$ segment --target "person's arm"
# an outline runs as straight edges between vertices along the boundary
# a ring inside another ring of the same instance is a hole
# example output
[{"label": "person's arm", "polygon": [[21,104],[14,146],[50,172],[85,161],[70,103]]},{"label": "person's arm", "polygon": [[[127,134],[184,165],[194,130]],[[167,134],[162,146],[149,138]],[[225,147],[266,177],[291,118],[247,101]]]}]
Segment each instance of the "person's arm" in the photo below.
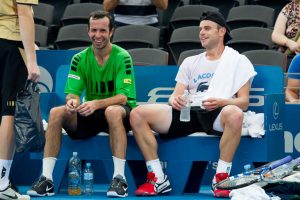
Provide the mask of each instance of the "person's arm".
[{"label": "person's arm", "polygon": [[168,0],[153,0],[153,4],[159,9],[162,10],[166,10],[168,6]]},{"label": "person's arm", "polygon": [[285,36],[286,26],[287,21],[287,17],[282,13],[280,13],[277,18],[272,34],[272,41],[277,44],[281,46],[288,47],[291,51],[295,52],[296,51],[300,51],[300,47],[297,43],[297,42],[290,39]]},{"label": "person's arm", "polygon": [[184,90],[188,89],[187,88],[187,86],[181,83],[177,82],[177,83],[173,92],[169,99],[169,101],[168,101],[170,106],[171,106],[175,109],[180,110],[184,107],[186,103],[183,98],[182,95],[184,94]]},{"label": "person's arm", "polygon": [[296,103],[300,103],[299,98],[300,81],[299,79],[295,79],[289,78],[287,83],[286,92],[285,90],[286,100],[287,102]]},{"label": "person's arm", "polygon": [[119,4],[119,0],[104,0],[103,3],[103,9],[108,12],[109,12],[113,11],[118,4]]},{"label": "person's arm", "polygon": [[25,52],[26,56],[26,64],[28,72],[28,79],[33,81],[37,83],[40,77],[40,72],[39,68],[37,64],[35,46],[35,30],[33,16],[32,7],[29,5],[21,4],[17,4],[18,16],[19,21],[20,33]]},{"label": "person's arm", "polygon": [[242,109],[243,111],[247,110],[249,103],[249,97],[250,85],[250,81],[247,82],[247,83],[240,88],[236,95],[236,98],[230,99],[226,99],[210,98],[203,100],[202,105],[205,109],[209,110],[213,110],[219,107],[223,107],[227,105],[235,105]]}]

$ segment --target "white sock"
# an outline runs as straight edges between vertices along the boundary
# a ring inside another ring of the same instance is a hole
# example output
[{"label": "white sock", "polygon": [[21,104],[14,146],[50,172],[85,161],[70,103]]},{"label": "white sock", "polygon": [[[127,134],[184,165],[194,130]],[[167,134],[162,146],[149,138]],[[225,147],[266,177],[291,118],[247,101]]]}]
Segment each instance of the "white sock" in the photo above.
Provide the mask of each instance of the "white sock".
[{"label": "white sock", "polygon": [[53,178],[52,176],[55,165],[57,158],[53,157],[45,157],[47,158],[43,158],[43,162],[42,175],[46,177],[46,178],[52,180],[53,182]]},{"label": "white sock", "polygon": [[163,172],[161,164],[159,159],[155,159],[157,160],[151,160],[146,162],[146,164],[148,172],[152,172],[156,174],[154,175],[158,178],[157,182],[159,183],[163,182],[164,178],[164,172]]},{"label": "white sock", "polygon": [[3,190],[7,188],[9,184],[9,175],[12,163],[12,160],[4,160],[0,159],[0,190]]},{"label": "white sock", "polygon": [[118,158],[114,156],[112,156],[114,165],[114,171],[113,178],[117,176],[117,175],[121,175],[125,180],[124,170],[125,172],[125,166],[126,160]]},{"label": "white sock", "polygon": [[232,164],[232,162],[230,163],[224,161],[220,159],[219,158],[218,165],[216,171],[216,173],[228,173],[229,176],[231,170]]}]

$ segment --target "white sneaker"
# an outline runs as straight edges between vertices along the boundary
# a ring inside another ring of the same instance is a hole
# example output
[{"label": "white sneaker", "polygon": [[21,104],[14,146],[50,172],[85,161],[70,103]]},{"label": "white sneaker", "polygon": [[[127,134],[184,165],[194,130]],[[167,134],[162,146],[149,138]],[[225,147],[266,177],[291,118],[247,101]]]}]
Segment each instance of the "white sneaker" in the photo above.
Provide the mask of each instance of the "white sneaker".
[{"label": "white sneaker", "polygon": [[0,192],[0,200],[11,200],[15,199],[20,200],[30,200],[30,196],[26,195],[21,195],[13,185],[9,184],[9,186],[5,189],[1,191]]}]

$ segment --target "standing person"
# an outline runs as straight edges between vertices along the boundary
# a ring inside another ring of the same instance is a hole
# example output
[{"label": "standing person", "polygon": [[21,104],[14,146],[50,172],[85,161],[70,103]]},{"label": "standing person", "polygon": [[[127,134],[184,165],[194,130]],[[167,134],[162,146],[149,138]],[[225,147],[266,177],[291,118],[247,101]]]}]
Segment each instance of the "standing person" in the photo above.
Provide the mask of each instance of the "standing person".
[{"label": "standing person", "polygon": [[[33,196],[47,196],[54,195],[54,188],[52,175],[56,160],[60,150],[62,133],[63,127],[72,139],[85,139],[97,135],[100,131],[109,132],[111,149],[113,157],[114,169],[113,179],[106,196],[121,197],[127,197],[127,185],[124,174],[127,137],[126,132],[130,129],[129,118],[129,111],[136,106],[136,94],[132,60],[128,52],[120,47],[111,43],[110,40],[113,34],[113,22],[108,12],[92,12],[89,17],[88,30],[88,34],[92,42],[91,46],[73,56],[70,66],[70,70],[65,88],[66,98],[66,105],[53,108],[50,112],[48,127],[46,131],[46,142],[44,152],[42,175],[27,193]],[[80,102],[80,96],[85,89],[85,93],[84,102]]]},{"label": "standing person", "polygon": [[16,95],[20,90],[24,88],[27,79],[36,82],[39,80],[40,74],[36,59],[35,44],[34,45],[35,37],[32,5],[37,5],[39,0],[7,0],[5,1],[1,1],[0,12],[0,59],[2,62],[0,69],[0,81],[1,95],[0,99],[1,105],[0,112],[1,116],[0,135],[0,168],[1,172],[0,181],[0,199],[29,199],[29,197],[20,195],[15,188],[9,181],[9,175],[15,150],[14,116],[15,108]]},{"label": "standing person", "polygon": [[122,26],[131,24],[134,25],[148,25],[157,26],[158,24],[158,14],[156,10],[157,8],[161,10],[166,10],[168,6],[168,0],[104,0],[103,2],[103,6],[104,10],[110,12],[114,11],[114,16],[116,24],[116,26]]},{"label": "standing person", "polygon": [[[205,131],[208,134],[221,136],[220,145],[220,157],[215,175],[213,181],[213,186],[218,182],[228,177],[231,169],[233,157],[240,141],[243,117],[243,110],[247,109],[249,101],[250,80],[256,75],[253,66],[247,58],[231,48],[223,45],[231,38],[225,21],[222,15],[217,12],[208,12],[200,23],[200,29],[199,38],[202,45],[206,50],[204,53],[186,58],[180,66],[176,79],[176,85],[174,91],[169,99],[169,105],[161,104],[150,104],[137,107],[131,112],[130,119],[132,129],[136,140],[146,161],[146,165],[148,170],[147,182],[138,188],[135,193],[137,195],[156,195],[165,193],[172,190],[168,177],[164,174],[157,153],[158,148],[156,139],[151,130],[155,131],[166,138],[172,138],[185,136],[197,132],[201,132]],[[193,97],[191,111],[191,118],[190,122],[180,122],[180,110],[185,106],[186,102],[182,96],[186,89]],[[224,190],[220,190],[213,188],[215,197],[228,197],[230,191]]]},{"label": "standing person", "polygon": [[300,103],[299,95],[300,89],[300,54],[297,54],[292,60],[287,73],[287,86],[285,91],[286,101],[290,103]]}]

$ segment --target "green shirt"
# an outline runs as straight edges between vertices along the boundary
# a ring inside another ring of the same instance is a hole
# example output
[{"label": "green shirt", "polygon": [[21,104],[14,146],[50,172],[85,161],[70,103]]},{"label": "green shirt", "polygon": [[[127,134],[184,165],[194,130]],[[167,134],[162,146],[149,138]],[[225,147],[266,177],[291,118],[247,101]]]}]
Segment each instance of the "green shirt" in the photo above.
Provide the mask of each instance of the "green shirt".
[{"label": "green shirt", "polygon": [[69,74],[65,88],[65,93],[80,96],[85,89],[85,95],[84,97],[85,101],[89,101],[93,100],[109,98],[120,94],[127,96],[128,100],[128,105],[133,108],[136,106],[136,93],[134,75],[132,60],[128,52],[122,48],[118,46],[113,44],[111,53],[107,61],[103,66],[99,66],[95,57],[93,50],[91,46],[73,56],[70,66]]}]

